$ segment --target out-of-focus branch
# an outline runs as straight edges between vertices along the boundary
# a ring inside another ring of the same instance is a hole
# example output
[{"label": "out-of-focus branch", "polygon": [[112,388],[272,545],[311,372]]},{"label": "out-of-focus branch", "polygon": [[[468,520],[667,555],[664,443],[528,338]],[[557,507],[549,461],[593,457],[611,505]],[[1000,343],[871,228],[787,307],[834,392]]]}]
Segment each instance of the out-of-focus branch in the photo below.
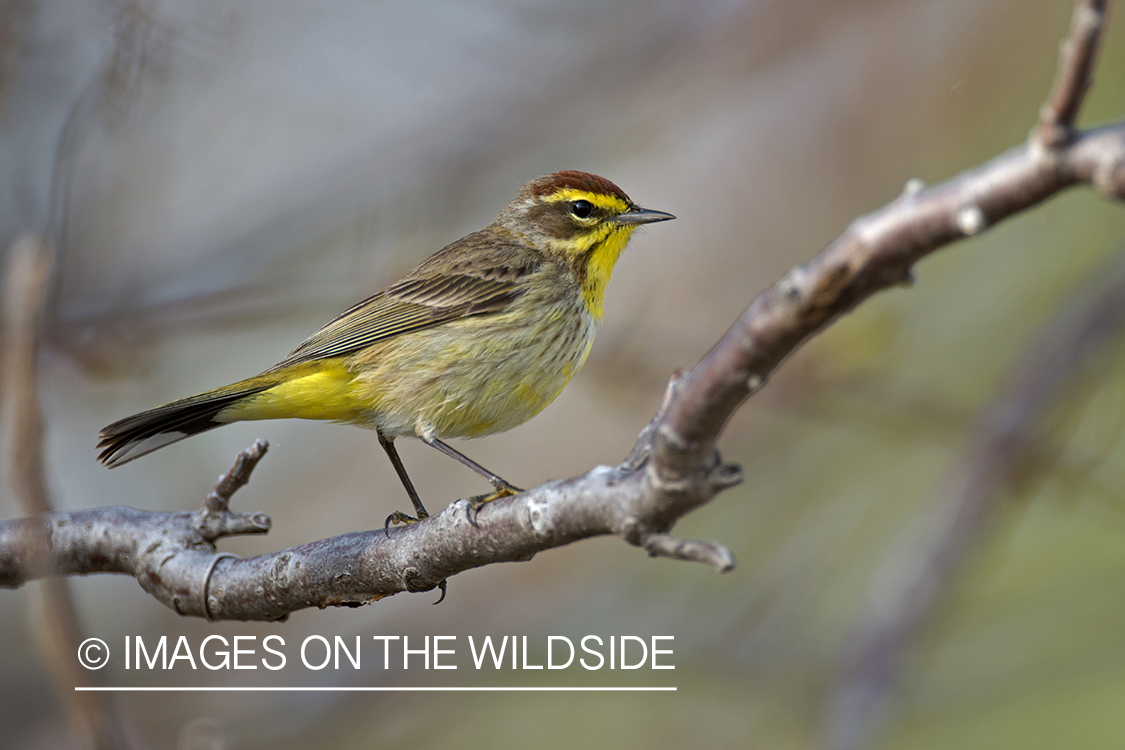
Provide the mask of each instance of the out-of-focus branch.
[{"label": "out-of-focus branch", "polygon": [[[1063,390],[1082,372],[1090,357],[1125,328],[1125,257],[1116,257],[1112,266],[1100,273],[1075,296],[1077,300],[1031,343],[1000,396],[983,412],[977,428],[950,473],[945,490],[936,507],[940,516],[930,525],[928,541],[883,563],[880,567],[897,571],[890,591],[884,582],[881,595],[845,647],[840,676],[826,703],[821,743],[832,750],[857,750],[871,746],[887,715],[890,698],[908,648],[948,587],[959,566],[984,531],[987,519],[1005,492],[1049,468],[1043,462],[1038,423]],[[1107,11],[1108,0],[1079,0],[1073,13],[1069,35],[1062,45],[1055,81],[1028,149],[1049,161],[1082,135],[1075,135],[1074,124],[1089,86]],[[1125,200],[1125,167],[1121,162],[1122,145],[1113,146],[1118,156],[1090,172],[1093,186],[1113,197]]]},{"label": "out-of-focus branch", "polygon": [[857,750],[870,746],[879,729],[909,645],[930,616],[963,561],[987,527],[987,521],[1007,492],[1052,468],[1044,453],[1039,425],[1043,417],[1105,344],[1119,339],[1125,324],[1125,249],[1109,268],[1101,269],[1094,282],[1083,286],[1070,304],[1027,348],[1005,389],[981,415],[977,427],[949,473],[946,486],[935,507],[939,516],[928,525],[928,541],[881,563],[880,569],[896,570],[890,588],[885,581],[864,622],[856,630],[846,648],[840,678],[829,699],[825,717],[823,746],[835,750]]},{"label": "out-of-focus branch", "polygon": [[[39,345],[46,296],[52,276],[53,258],[48,242],[39,235],[27,234],[13,243],[3,283],[3,326],[0,349],[3,366],[3,395],[10,428],[7,439],[11,447],[11,480],[16,497],[30,517],[25,522],[27,540],[46,539],[44,524],[51,505],[43,463],[43,434],[38,375]],[[34,630],[39,634],[41,647],[54,679],[56,691],[78,736],[85,747],[113,750],[125,747],[125,732],[111,696],[73,690],[78,686],[98,685],[94,674],[79,668],[77,653],[82,638],[77,611],[66,580],[50,577],[41,583],[42,615]],[[43,577],[52,571],[48,549],[38,545],[25,559],[29,577]],[[0,544],[0,557],[8,554],[7,548]]]},{"label": "out-of-focus branch", "polygon": [[[734,567],[733,555],[719,544],[678,540],[668,533],[677,520],[743,479],[739,467],[721,462],[715,444],[726,422],[744,399],[761,387],[784,358],[809,337],[876,292],[910,280],[911,267],[928,254],[956,240],[979,233],[1069,187],[1084,183],[1110,197],[1125,198],[1125,122],[1076,134],[1051,149],[1034,140],[931,189],[912,179],[901,197],[856,221],[818,256],[785,276],[760,295],[693,370],[672,378],[661,407],[627,458],[616,467],[597,467],[580,477],[554,482],[487,504],[480,514],[480,529],[467,522],[465,502],[457,501],[440,514],[384,536],[381,530],[349,534],[250,559],[215,556],[213,545],[194,525],[191,514],[165,514],[113,508],[49,516],[51,570],[57,574],[109,571],[133,574],[155,597],[184,614],[225,619],[279,619],[302,607],[360,604],[399,592],[429,590],[460,571],[496,562],[527,560],[540,551],[596,535],[615,534],[657,556],[704,562],[723,572]],[[25,520],[0,524],[0,550],[19,550],[0,559],[0,585],[16,586],[35,574],[23,561],[33,557]],[[1077,112],[1084,88],[1051,97]],[[1064,67],[1082,66],[1083,53],[1064,54]],[[1056,90],[1069,86],[1070,74],[1060,76]],[[1096,37],[1078,45],[1078,49],[1095,49]],[[1077,12],[1101,4],[1082,1]]]},{"label": "out-of-focus branch", "polygon": [[50,250],[43,238],[37,235],[28,234],[17,239],[10,250],[10,259],[4,279],[3,336],[4,371],[3,390],[10,414],[11,480],[16,495],[25,511],[31,514],[49,512],[51,508],[45,477],[42,454],[42,420],[39,406],[38,383],[39,334],[43,313],[43,305],[51,274],[52,259]]}]

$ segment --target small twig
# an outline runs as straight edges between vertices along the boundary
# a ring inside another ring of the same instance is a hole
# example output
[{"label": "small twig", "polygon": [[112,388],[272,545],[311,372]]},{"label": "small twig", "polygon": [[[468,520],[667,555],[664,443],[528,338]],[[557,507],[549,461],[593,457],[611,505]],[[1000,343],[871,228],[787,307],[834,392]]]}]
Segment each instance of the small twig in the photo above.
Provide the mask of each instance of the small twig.
[{"label": "small twig", "polygon": [[237,514],[230,512],[229,503],[234,493],[247,484],[253,471],[268,450],[268,442],[259,438],[250,448],[240,453],[231,469],[219,479],[216,485],[206,496],[202,506],[193,517],[193,527],[205,541],[212,542],[224,536],[264,533],[268,533],[273,522],[265,513]]},{"label": "small twig", "polygon": [[246,485],[249,481],[251,474],[268,450],[268,442],[263,439],[258,439],[251,447],[240,453],[231,469],[219,478],[215,486],[206,496],[204,502],[204,509],[214,512],[229,510],[229,503],[234,493]]},{"label": "small twig", "polygon": [[1075,7],[1068,36],[1060,47],[1059,61],[1054,85],[1046,103],[1041,110],[1039,124],[1034,136],[1034,140],[1047,149],[1052,149],[1070,142],[1078,114],[1087,92],[1092,83],[1093,73],[1106,16],[1108,0],[1081,0]]},{"label": "small twig", "polygon": [[725,573],[735,569],[736,561],[732,552],[720,544],[709,542],[683,540],[668,534],[650,533],[643,538],[642,546],[651,557],[664,557],[678,560],[698,562],[710,565],[718,572]]}]

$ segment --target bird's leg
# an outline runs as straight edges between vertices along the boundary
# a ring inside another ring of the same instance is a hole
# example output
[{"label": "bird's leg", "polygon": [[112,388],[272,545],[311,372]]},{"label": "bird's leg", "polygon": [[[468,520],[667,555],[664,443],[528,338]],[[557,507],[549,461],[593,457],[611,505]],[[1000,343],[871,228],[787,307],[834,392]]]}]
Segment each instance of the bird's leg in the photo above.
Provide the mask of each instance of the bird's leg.
[{"label": "bird's leg", "polygon": [[[399,511],[395,511],[385,521],[384,532],[389,538],[389,525],[397,523],[411,524],[430,516],[422,504],[418,495],[393,444],[393,439],[388,439],[379,433],[378,439],[393,465],[411,500],[417,514],[417,519]],[[443,580],[438,584],[441,594],[439,598],[434,604],[439,604],[445,599],[447,590],[447,582]]]},{"label": "bird's leg", "polygon": [[382,434],[378,434],[379,443],[387,454],[394,468],[405,488],[413,505],[418,518],[412,517],[400,511],[396,511],[389,516],[385,523],[385,533],[389,534],[389,526],[394,523],[413,523],[420,519],[427,518],[429,515],[422,504],[418,495],[393,444],[393,439],[385,438]]},{"label": "bird's leg", "polygon": [[461,463],[474,471],[491,484],[501,496],[512,495],[523,491],[475,462],[447,444],[435,438],[420,437],[422,441]]},{"label": "bird's leg", "polygon": [[469,507],[468,514],[469,522],[476,526],[476,514],[483,505],[496,499],[520,493],[524,490],[513,485],[502,478],[486,469],[447,444],[435,438],[419,437],[425,443],[463,464],[481,476],[494,487],[495,492],[468,498]]}]

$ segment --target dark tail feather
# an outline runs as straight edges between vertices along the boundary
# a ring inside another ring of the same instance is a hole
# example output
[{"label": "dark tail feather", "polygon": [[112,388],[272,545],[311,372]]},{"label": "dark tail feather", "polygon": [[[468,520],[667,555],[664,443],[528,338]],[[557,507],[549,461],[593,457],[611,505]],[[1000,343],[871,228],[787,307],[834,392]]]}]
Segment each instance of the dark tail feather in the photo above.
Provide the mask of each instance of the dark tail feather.
[{"label": "dark tail feather", "polygon": [[177,401],[120,420],[101,430],[97,447],[102,450],[98,459],[109,468],[116,467],[183,439],[228,423],[214,419],[220,412],[243,398],[270,389],[276,382],[261,382],[260,376],[249,381]]}]

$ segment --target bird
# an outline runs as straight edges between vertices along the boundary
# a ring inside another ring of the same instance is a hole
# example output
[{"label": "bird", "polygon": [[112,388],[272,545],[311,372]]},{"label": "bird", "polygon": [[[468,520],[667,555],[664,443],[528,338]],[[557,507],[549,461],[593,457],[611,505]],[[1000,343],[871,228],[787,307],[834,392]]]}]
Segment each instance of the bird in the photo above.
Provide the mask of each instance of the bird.
[{"label": "bird", "polygon": [[672,214],[640,207],[610,180],[584,172],[567,170],[530,180],[490,224],[457,240],[427,258],[405,277],[341,313],[263,373],[121,419],[100,430],[98,460],[111,469],[191,436],[234,422],[284,418],[325,420],[373,429],[412,503],[416,518],[395,510],[384,527],[429,517],[393,443],[397,438],[415,438],[464,464],[491,484],[495,492],[470,498],[473,512],[495,498],[522,491],[445,443],[447,438],[474,438],[502,432],[524,423],[549,405],[583,366],[603,317],[605,293],[614,267],[637,227],[676,218]]}]

